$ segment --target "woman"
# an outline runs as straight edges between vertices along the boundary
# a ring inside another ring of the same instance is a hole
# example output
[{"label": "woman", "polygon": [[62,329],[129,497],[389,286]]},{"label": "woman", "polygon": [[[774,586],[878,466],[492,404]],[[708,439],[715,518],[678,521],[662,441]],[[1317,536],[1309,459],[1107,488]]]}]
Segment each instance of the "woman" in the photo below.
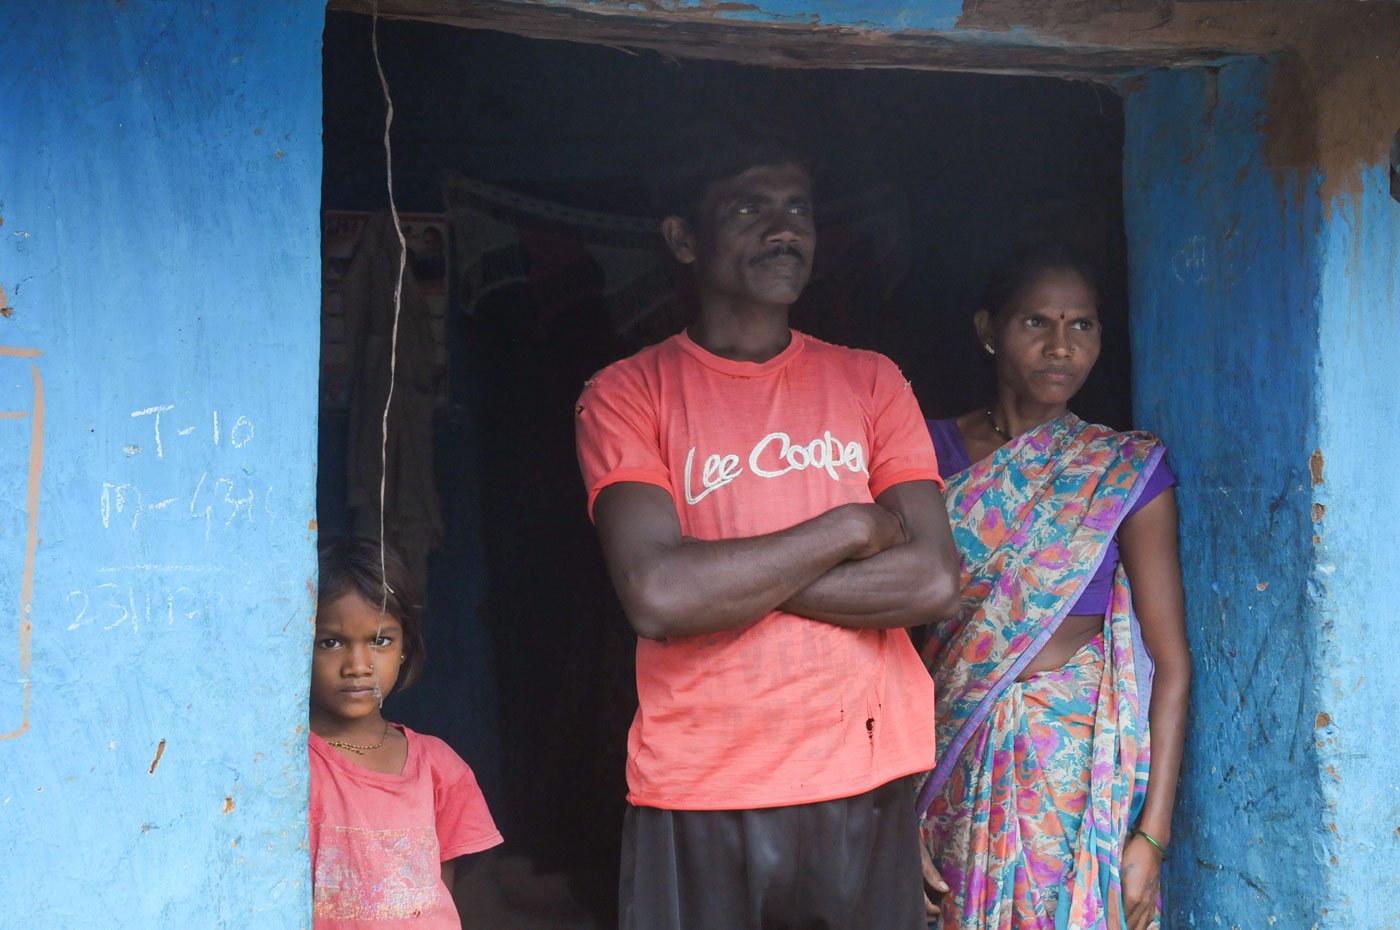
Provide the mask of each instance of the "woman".
[{"label": "woman", "polygon": [[1159,926],[1159,874],[1171,834],[1171,816],[1183,743],[1191,665],[1185,634],[1172,474],[1157,438],[1141,432],[1121,433],[1077,419],[1065,406],[1085,381],[1101,350],[1096,288],[1090,271],[1061,248],[1043,248],[1014,255],[994,275],[975,321],[979,342],[995,364],[997,388],[992,404],[929,426],[947,482],[946,498],[961,559],[963,601],[959,616],[935,626],[923,653],[937,682],[939,763],[920,792],[926,879],[933,893],[928,914],[944,930],[1145,930]]}]

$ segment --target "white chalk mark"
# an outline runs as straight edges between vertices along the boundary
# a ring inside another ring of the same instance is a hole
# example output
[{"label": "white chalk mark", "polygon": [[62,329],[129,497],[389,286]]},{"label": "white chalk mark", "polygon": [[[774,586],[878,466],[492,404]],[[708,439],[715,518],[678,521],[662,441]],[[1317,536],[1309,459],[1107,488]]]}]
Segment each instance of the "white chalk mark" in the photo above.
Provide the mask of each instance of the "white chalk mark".
[{"label": "white chalk mark", "polygon": [[168,625],[173,625],[175,617],[175,599],[182,593],[191,599],[194,605],[191,609],[181,612],[185,620],[194,620],[198,615],[200,610],[198,601],[194,599],[193,593],[189,588],[181,586],[167,596],[167,613]]},{"label": "white chalk mark", "polygon": [[163,457],[163,449],[161,437],[160,422],[161,414],[174,409],[175,405],[159,405],[132,412],[131,417],[136,418],[150,415],[154,415],[154,426],[155,442],[158,458]]},{"label": "white chalk mark", "polygon": [[197,427],[193,426],[184,428],[178,431],[178,436],[184,437],[188,436],[195,432]]},{"label": "white chalk mark", "polygon": [[148,506],[146,510],[162,510],[174,503],[178,499],[174,498],[169,498]]},{"label": "white chalk mark", "polygon": [[203,485],[208,476],[208,472],[204,472],[201,476],[195,490],[191,500],[190,509],[191,516],[196,516],[195,506]]},{"label": "white chalk mark", "polygon": [[250,489],[246,496],[236,498],[232,496],[236,485],[231,479],[221,478],[216,485],[216,493],[220,486],[225,488],[224,499],[232,508],[224,524],[227,527],[232,525],[239,513],[240,509],[245,511],[250,524],[254,522],[253,512],[254,492]]},{"label": "white chalk mark", "polygon": [[81,590],[73,590],[67,597],[67,601],[71,606],[74,602],[74,597],[81,598],[82,604],[74,620],[67,628],[70,631],[78,628],[91,620],[85,620],[85,616],[89,605],[89,599],[86,593]]},{"label": "white chalk mark", "polygon": [[[130,509],[132,531],[136,530],[139,518],[144,509],[142,494],[136,486],[127,483],[115,484],[103,482],[101,497],[101,517],[104,528],[109,528],[112,512],[123,513]],[[135,496],[135,506],[128,508],[131,494]]]},{"label": "white chalk mark", "polygon": [[219,416],[216,409],[213,413],[213,423],[214,445],[217,446],[220,444],[220,433]]},{"label": "white chalk mark", "polygon": [[[126,609],[122,604],[111,598],[109,598],[104,606],[121,612],[121,616],[110,624],[102,627],[103,631],[110,631],[125,622],[128,618],[128,614]],[[119,586],[114,583],[104,583],[97,586],[96,590],[118,590]]]},{"label": "white chalk mark", "polygon": [[[196,506],[204,484],[208,476],[208,472],[204,472],[201,476],[190,502],[189,511],[191,517],[197,518]],[[212,506],[210,505],[205,507],[204,511],[205,529],[205,539],[209,540],[211,531],[211,524]]]},{"label": "white chalk mark", "polygon": [[[254,427],[251,421],[245,416],[239,416],[230,432],[230,442],[236,448],[241,448],[254,438]],[[245,432],[241,438],[239,433],[240,427],[244,428]]]},{"label": "white chalk mark", "polygon": [[1203,283],[1207,277],[1207,259],[1205,247],[1205,238],[1201,236],[1191,236],[1184,247],[1175,254],[1171,263],[1173,273],[1179,282]]},{"label": "white chalk mark", "polygon": [[185,573],[208,574],[226,574],[230,572],[228,568],[220,565],[208,564],[178,564],[140,563],[126,565],[98,567],[97,572],[104,574],[133,573]]}]

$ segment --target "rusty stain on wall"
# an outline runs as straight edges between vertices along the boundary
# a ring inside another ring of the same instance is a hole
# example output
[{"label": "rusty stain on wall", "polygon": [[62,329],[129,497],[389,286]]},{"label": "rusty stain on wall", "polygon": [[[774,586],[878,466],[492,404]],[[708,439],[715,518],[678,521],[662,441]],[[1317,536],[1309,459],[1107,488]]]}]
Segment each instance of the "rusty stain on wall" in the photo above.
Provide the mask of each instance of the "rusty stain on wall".
[{"label": "rusty stain on wall", "polygon": [[148,775],[154,775],[159,765],[166,747],[166,740],[162,738],[158,743],[154,757],[148,770]]},{"label": "rusty stain on wall", "polygon": [[1383,163],[1400,120],[1400,12],[1400,5],[1361,3],[1298,4],[1251,0],[1206,0],[1189,3],[1168,3],[1163,0],[1065,0],[1052,4],[1020,0],[980,0],[959,18],[959,28],[990,30],[1023,29],[1089,45],[1176,46],[1232,48],[1245,53],[1282,55],[1268,102],[1264,157],[1270,167],[1321,168],[1324,174],[1323,199],[1327,204],[1338,194],[1359,192],[1363,168]]},{"label": "rusty stain on wall", "polygon": [[1311,476],[1311,483],[1313,487],[1317,487],[1323,484],[1324,465],[1325,465],[1323,454],[1320,449],[1315,449],[1311,455],[1309,461],[1309,468]]}]

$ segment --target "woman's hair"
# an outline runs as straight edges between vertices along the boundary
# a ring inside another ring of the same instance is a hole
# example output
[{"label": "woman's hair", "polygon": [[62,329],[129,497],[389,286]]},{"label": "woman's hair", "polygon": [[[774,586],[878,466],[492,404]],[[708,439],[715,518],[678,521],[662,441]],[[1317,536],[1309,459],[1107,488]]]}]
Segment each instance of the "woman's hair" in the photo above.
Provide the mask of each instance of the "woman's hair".
[{"label": "woman's hair", "polygon": [[371,605],[384,604],[385,612],[399,622],[403,631],[403,660],[396,687],[405,689],[420,676],[425,661],[421,597],[413,574],[395,549],[386,544],[383,549],[383,567],[381,571],[381,549],[378,541],[360,538],[340,537],[321,540],[319,547],[319,571],[318,604],[329,604],[349,594],[357,594]]},{"label": "woman's hair", "polygon": [[1099,274],[1093,263],[1063,244],[1051,242],[1026,245],[1017,248],[997,264],[989,275],[979,308],[987,311],[995,322],[1023,291],[1044,273],[1052,271],[1068,271],[1078,274],[1094,293],[1096,302],[1100,294]]}]

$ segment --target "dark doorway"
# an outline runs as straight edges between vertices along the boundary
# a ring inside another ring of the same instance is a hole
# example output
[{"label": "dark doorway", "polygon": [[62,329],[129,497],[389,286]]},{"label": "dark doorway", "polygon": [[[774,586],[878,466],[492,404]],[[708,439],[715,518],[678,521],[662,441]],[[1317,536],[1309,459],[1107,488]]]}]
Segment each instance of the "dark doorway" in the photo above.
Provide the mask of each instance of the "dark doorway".
[{"label": "dark doorway", "polygon": [[[444,533],[429,562],[429,672],[424,682],[389,703],[391,716],[448,740],[475,768],[511,851],[528,857],[538,872],[571,876],[574,897],[605,927],[612,921],[626,731],[635,703],[630,663],[633,639],[611,595],[584,506],[572,445],[572,402],[590,372],[680,327],[685,300],[664,262],[647,267],[647,240],[625,221],[610,229],[594,216],[647,217],[644,177],[650,155],[672,128],[698,116],[739,111],[781,114],[807,131],[827,168],[822,177],[817,276],[793,323],[823,339],[880,350],[902,365],[929,417],[954,415],[981,401],[990,383],[969,322],[986,270],[1013,244],[1028,237],[1069,239],[1104,265],[1105,348],[1096,373],[1075,406],[1080,415],[1118,427],[1129,426],[1130,403],[1121,176],[1123,121],[1119,98],[1099,86],[1058,80],[893,70],[775,70],[408,22],[384,21],[378,39],[396,110],[393,136],[395,191],[401,212],[445,214],[444,179],[450,171],[479,186],[456,194],[455,258],[444,330],[447,379],[431,430]],[[365,16],[332,13],[325,33],[325,210],[372,211],[386,207],[382,100]],[[330,397],[322,412],[319,518],[323,534],[346,531],[346,412]],[[468,215],[490,218],[490,234],[463,248]]]}]

